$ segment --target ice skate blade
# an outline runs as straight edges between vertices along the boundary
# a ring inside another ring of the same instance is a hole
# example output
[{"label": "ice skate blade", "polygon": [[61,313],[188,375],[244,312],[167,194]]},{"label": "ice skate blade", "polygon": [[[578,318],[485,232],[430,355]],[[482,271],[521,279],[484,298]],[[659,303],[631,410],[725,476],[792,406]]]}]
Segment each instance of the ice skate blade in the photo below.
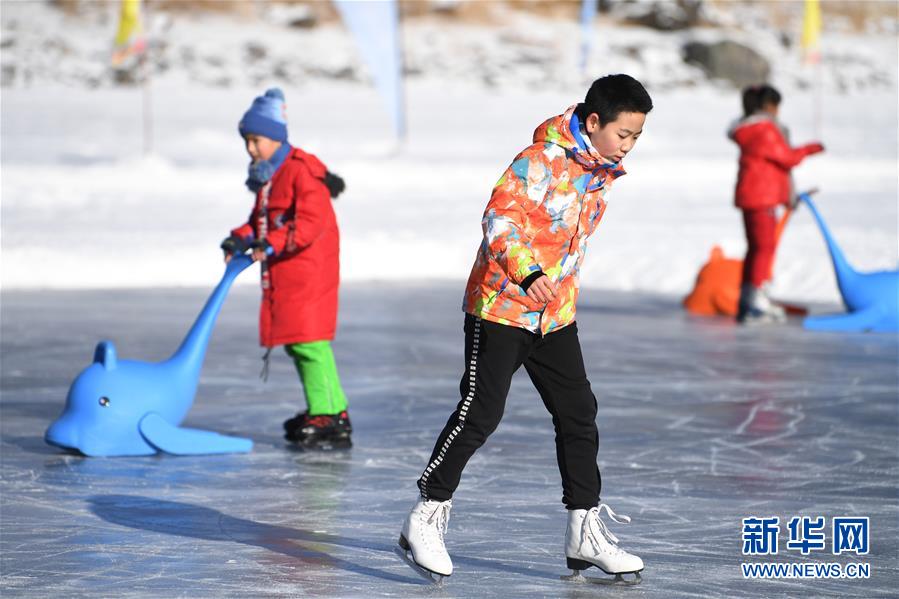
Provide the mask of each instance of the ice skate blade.
[{"label": "ice skate blade", "polygon": [[306,451],[313,452],[326,452],[344,450],[352,448],[352,443],[350,439],[341,439],[337,440],[323,440],[312,442],[292,442],[287,446],[293,450],[302,452]]},{"label": "ice skate blade", "polygon": [[787,321],[786,317],[780,319],[771,315],[765,315],[763,316],[749,316],[742,319],[738,319],[737,323],[743,326],[751,328],[754,327],[763,327],[781,324],[785,324]]},{"label": "ice skate blade", "polygon": [[403,535],[400,535],[398,546],[393,549],[417,574],[430,583],[438,587],[442,587],[448,576],[431,571],[416,563],[411,553],[411,548]]},{"label": "ice skate blade", "polygon": [[[641,575],[642,570],[638,571],[612,574],[594,565],[596,567],[615,578],[586,577],[582,575],[582,570],[571,569],[571,574],[559,576],[561,580],[578,583],[586,583],[619,586],[631,586],[639,584],[643,581]],[[624,574],[634,574],[634,579],[624,578]]]}]

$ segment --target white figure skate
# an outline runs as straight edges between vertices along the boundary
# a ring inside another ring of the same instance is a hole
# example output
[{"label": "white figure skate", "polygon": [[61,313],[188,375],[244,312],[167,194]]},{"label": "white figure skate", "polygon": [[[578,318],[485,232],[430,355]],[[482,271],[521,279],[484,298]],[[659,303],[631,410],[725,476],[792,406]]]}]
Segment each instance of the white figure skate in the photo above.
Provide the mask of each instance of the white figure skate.
[{"label": "white figure skate", "polygon": [[[420,497],[404,522],[398,545],[403,551],[403,557],[428,579],[439,584],[447,577],[452,574],[453,566],[444,544],[444,535],[447,529],[452,501],[426,500]],[[411,551],[411,560],[408,559]]]},{"label": "white figure skate", "polygon": [[[579,582],[594,582],[604,584],[638,584],[641,580],[640,572],[645,568],[642,559],[619,548],[617,544],[618,540],[608,529],[599,514],[605,510],[609,518],[616,522],[623,523],[631,522],[629,517],[616,514],[604,503],[598,507],[587,510],[569,510],[565,549],[567,565],[572,571],[570,575],[562,576],[562,580],[569,580]],[[611,575],[615,575],[615,579],[591,578],[583,577],[581,571],[594,566]],[[634,578],[625,579],[622,574],[635,574]]]},{"label": "white figure skate", "polygon": [[756,288],[749,284],[743,284],[741,288],[737,319],[741,324],[752,325],[757,324],[782,323],[786,321],[786,313],[784,308],[772,302],[764,288]]}]

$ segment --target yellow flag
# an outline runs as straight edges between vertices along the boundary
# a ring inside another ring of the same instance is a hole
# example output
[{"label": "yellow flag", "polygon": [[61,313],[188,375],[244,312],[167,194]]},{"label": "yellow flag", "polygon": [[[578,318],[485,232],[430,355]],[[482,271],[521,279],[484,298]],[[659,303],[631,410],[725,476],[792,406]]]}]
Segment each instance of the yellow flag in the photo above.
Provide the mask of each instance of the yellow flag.
[{"label": "yellow flag", "polygon": [[819,41],[821,30],[821,17],[819,0],[805,0],[805,4],[801,45],[803,52],[804,58],[807,63],[817,63],[820,59]]},{"label": "yellow flag", "polygon": [[121,0],[121,8],[119,25],[115,39],[112,60],[114,66],[120,65],[131,56],[142,53],[145,48],[140,17],[141,0]]}]

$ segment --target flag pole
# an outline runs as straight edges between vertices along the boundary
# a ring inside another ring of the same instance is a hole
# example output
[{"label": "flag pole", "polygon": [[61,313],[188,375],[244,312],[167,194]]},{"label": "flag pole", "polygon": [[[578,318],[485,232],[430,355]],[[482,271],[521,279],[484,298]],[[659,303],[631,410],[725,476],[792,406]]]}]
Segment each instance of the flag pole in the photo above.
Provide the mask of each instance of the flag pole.
[{"label": "flag pole", "polygon": [[823,77],[820,47],[820,40],[822,25],[819,0],[805,0],[804,6],[803,25],[801,40],[801,45],[803,53],[803,62],[807,65],[813,65],[815,77],[815,84],[813,90],[813,127],[815,135],[819,141],[822,137],[823,119]]},{"label": "flag pole", "polygon": [[[150,59],[150,45],[148,41],[145,51],[141,55],[142,84],[142,111],[143,133],[143,152],[145,157],[151,154],[153,150],[153,124],[151,83],[152,65]],[[146,23],[149,23],[149,3],[144,3]]]},{"label": "flag pole", "polygon": [[149,49],[144,38],[141,20],[141,0],[120,0],[119,26],[115,37],[111,59],[112,67],[136,75],[137,82],[141,87],[141,130],[143,154],[145,157],[153,151],[153,134],[151,82],[152,65],[149,61]]},{"label": "flag pole", "polygon": [[816,74],[815,96],[814,101],[814,131],[815,139],[819,140],[823,139],[823,92],[822,67],[820,58],[815,66]]},{"label": "flag pole", "polygon": [[587,75],[587,68],[592,47],[593,30],[592,25],[596,15],[597,3],[598,0],[582,0],[580,16],[581,26],[581,44],[579,62],[579,68],[582,76]]}]

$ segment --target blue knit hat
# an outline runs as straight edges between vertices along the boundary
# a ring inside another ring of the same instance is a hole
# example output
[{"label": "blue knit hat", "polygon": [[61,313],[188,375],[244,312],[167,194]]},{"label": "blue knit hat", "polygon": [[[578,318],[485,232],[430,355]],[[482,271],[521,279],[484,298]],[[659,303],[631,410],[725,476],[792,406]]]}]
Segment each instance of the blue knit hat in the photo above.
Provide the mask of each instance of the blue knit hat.
[{"label": "blue knit hat", "polygon": [[280,142],[286,142],[288,137],[285,107],[285,98],[283,92],[278,88],[270,88],[261,96],[255,98],[251,106],[241,119],[239,125],[239,133],[244,137],[250,134],[261,135]]}]

